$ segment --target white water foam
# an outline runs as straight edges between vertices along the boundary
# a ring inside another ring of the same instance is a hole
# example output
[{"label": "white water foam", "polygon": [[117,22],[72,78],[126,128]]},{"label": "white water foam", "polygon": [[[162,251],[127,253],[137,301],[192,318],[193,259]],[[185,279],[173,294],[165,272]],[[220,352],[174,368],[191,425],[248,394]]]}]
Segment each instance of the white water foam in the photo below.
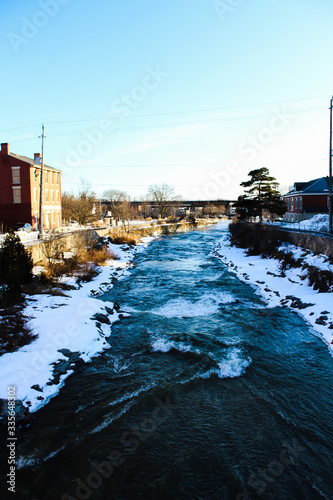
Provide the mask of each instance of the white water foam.
[{"label": "white water foam", "polygon": [[190,300],[182,298],[173,299],[160,308],[151,311],[154,314],[170,318],[198,317],[211,315],[217,313],[220,305],[234,302],[235,298],[231,295],[227,293],[211,294],[205,293],[198,301],[192,302]]},{"label": "white water foam", "polygon": [[246,368],[251,364],[252,360],[242,357],[242,353],[241,350],[236,348],[231,351],[227,354],[226,358],[221,361],[217,363],[219,368],[217,371],[219,378],[231,378],[238,377],[245,373]]},{"label": "white water foam", "polygon": [[179,343],[161,338],[159,338],[154,341],[151,345],[153,351],[158,352],[167,352],[173,349],[184,352],[189,352],[191,351],[191,347],[183,343]]}]

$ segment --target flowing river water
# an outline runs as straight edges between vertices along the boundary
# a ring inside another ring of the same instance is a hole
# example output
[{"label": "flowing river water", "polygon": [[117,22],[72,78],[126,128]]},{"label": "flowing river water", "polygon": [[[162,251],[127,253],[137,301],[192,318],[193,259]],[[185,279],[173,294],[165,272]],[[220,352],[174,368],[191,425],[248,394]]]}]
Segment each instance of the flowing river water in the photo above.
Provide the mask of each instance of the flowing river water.
[{"label": "flowing river water", "polygon": [[273,308],[266,305],[249,284],[242,282],[210,252],[225,230],[225,225],[209,229],[159,238],[139,254],[130,276],[120,281],[101,299],[117,302],[127,315],[112,327],[111,348],[90,363],[80,365],[57,396],[31,417],[30,425],[19,430],[17,447],[20,469],[17,474],[16,493],[8,498],[39,500],[67,499],[137,500],[141,499],[216,500],[278,499],[282,500],[333,499],[333,383],[333,361],[326,346],[297,314],[286,308]]}]

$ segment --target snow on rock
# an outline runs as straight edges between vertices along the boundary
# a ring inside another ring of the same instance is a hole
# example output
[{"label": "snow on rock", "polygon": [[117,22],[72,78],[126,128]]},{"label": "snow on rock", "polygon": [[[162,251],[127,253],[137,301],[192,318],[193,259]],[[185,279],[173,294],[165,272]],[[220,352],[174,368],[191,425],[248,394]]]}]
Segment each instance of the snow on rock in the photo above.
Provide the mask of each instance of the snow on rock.
[{"label": "snow on rock", "polygon": [[[315,331],[320,333],[322,337],[329,347],[333,356],[333,293],[319,293],[310,286],[305,278],[306,271],[299,268],[291,268],[281,273],[280,262],[275,259],[264,259],[259,256],[247,256],[245,250],[230,245],[229,236],[225,235],[216,245],[213,251],[214,255],[219,258],[242,280],[255,286],[271,307],[282,306],[288,306],[303,316],[312,326]],[[317,255],[290,244],[284,244],[282,249],[293,253],[295,259],[301,258],[307,263],[323,270],[333,271],[333,267],[325,256]]]},{"label": "snow on rock", "polygon": [[[116,280],[129,274],[128,268],[133,260],[136,252],[141,251],[152,238],[145,238],[142,244],[135,247],[108,244],[119,259],[107,261],[105,266],[99,267],[99,274],[90,282],[82,283],[74,290],[66,291],[65,296],[40,295],[26,296],[27,304],[23,313],[30,318],[28,325],[39,336],[34,341],[12,353],[6,353],[0,357],[0,399],[7,399],[8,386],[16,385],[16,399],[21,401],[32,412],[36,411],[56,395],[64,384],[67,377],[73,373],[73,368],[77,362],[90,362],[93,357],[110,348],[110,343],[106,340],[111,334],[111,325],[119,319],[119,314],[114,308],[114,303],[101,301],[97,297],[112,287]],[[62,280],[74,284],[75,279],[66,277]]]}]

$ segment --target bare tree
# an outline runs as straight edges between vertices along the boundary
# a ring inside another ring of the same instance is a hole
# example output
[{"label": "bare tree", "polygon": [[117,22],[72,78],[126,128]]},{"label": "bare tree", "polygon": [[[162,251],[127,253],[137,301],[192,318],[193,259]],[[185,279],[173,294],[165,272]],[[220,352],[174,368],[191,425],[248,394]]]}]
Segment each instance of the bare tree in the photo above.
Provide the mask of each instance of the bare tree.
[{"label": "bare tree", "polygon": [[213,203],[209,202],[204,206],[203,213],[207,215],[212,216],[216,215],[220,212],[219,208],[215,205]]},{"label": "bare tree", "polygon": [[127,193],[126,192],[115,189],[111,189],[104,191],[102,196],[103,200],[103,201],[107,201],[110,203],[110,207],[112,215],[115,218],[121,218],[120,215],[121,210],[119,210],[119,208],[123,202],[124,202],[128,201],[129,197]]},{"label": "bare tree", "polygon": [[62,195],[62,199],[63,219],[68,220],[73,219],[77,221],[82,225],[97,219],[97,215],[94,213],[93,209],[96,202],[96,195],[91,189],[91,184],[89,180],[81,178],[81,183],[77,195],[70,193],[65,193]]},{"label": "bare tree", "polygon": [[75,219],[75,209],[76,199],[74,194],[70,193],[64,192],[61,197],[62,201],[62,216],[65,222],[70,222],[71,219]]},{"label": "bare tree", "polygon": [[133,219],[134,217],[134,210],[131,204],[128,200],[126,200],[117,205],[117,210],[120,221],[121,220],[125,230],[129,231],[129,221]]},{"label": "bare tree", "polygon": [[47,260],[49,268],[54,259],[58,259],[62,258],[66,247],[66,243],[62,235],[58,233],[53,229],[44,239],[42,245],[42,250],[43,254]]},{"label": "bare tree", "polygon": [[175,193],[175,188],[164,183],[160,185],[150,185],[148,189],[148,198],[155,202],[157,206],[159,213],[160,217],[163,218],[170,212],[170,203],[179,199],[179,197]]},{"label": "bare tree", "polygon": [[149,215],[151,209],[151,205],[149,201],[147,200],[147,196],[144,195],[139,197],[139,200],[141,204],[140,206],[141,208],[140,212],[145,220],[146,220]]}]

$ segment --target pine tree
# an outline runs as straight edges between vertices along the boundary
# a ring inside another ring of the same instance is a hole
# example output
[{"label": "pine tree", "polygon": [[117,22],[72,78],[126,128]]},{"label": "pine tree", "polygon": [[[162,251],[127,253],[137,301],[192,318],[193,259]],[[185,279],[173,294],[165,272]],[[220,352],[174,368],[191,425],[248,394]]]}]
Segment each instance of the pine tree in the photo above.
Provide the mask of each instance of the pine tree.
[{"label": "pine tree", "polygon": [[278,189],[279,185],[275,177],[270,176],[268,168],[260,168],[249,172],[250,180],[241,183],[242,187],[247,188],[244,195],[239,196],[236,206],[236,210],[239,215],[240,219],[247,219],[258,216],[261,224],[263,215],[263,210],[267,210],[272,215],[283,216],[286,210],[286,206]]},{"label": "pine tree", "polygon": [[0,283],[6,285],[5,289],[9,292],[9,295],[13,297],[20,294],[21,285],[30,282],[32,279],[32,273],[33,263],[31,255],[25,248],[18,236],[13,233],[15,232],[10,232],[6,237],[0,249]]}]

